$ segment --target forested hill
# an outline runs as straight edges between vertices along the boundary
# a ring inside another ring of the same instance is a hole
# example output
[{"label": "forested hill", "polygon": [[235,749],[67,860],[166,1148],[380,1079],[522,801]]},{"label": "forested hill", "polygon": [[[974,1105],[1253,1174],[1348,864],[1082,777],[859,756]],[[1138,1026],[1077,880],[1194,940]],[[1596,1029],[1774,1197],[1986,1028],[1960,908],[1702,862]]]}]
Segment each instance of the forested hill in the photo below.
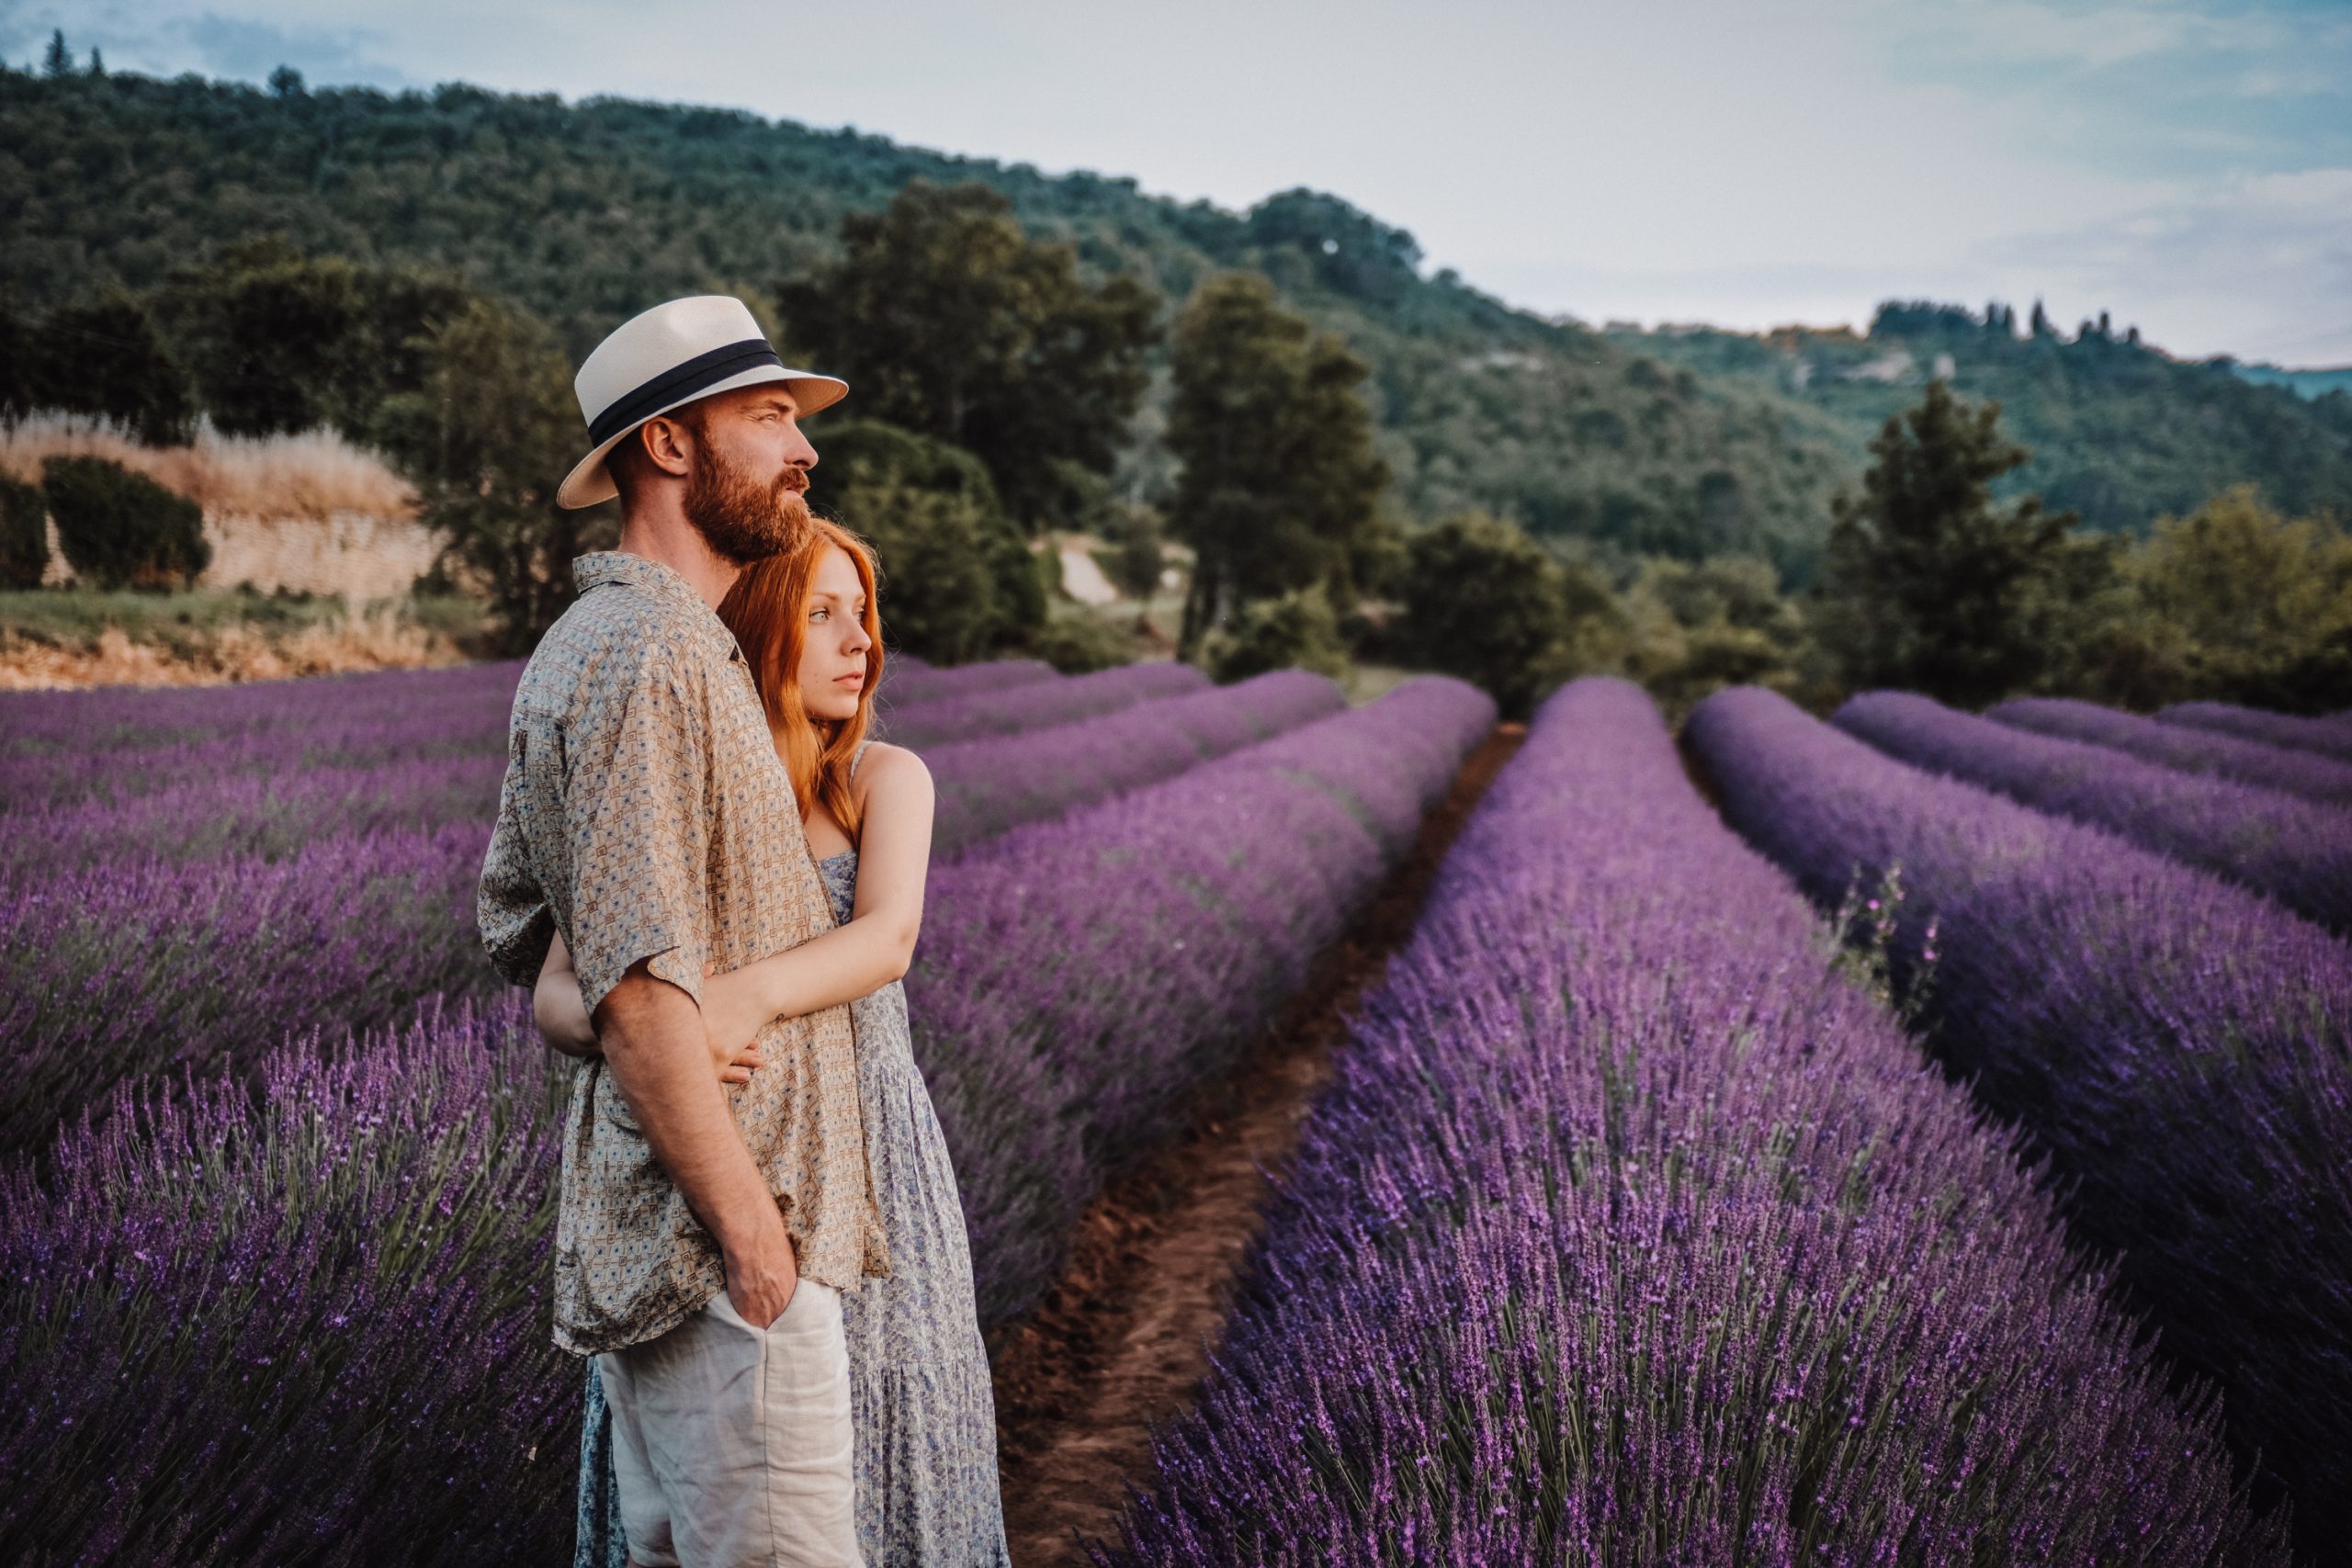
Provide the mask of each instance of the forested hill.
[{"label": "forested hill", "polygon": [[1992,304],[1982,313],[1930,301],[1882,304],[1866,333],[1792,328],[1755,335],[1688,326],[1643,331],[1612,325],[1606,335],[1627,352],[1646,353],[1707,378],[1730,378],[1804,400],[1862,441],[1888,416],[1917,401],[1926,381],[1939,375],[1965,398],[1999,401],[2005,433],[2031,450],[2034,459],[1996,485],[2004,494],[2031,491],[2103,528],[2138,531],[2157,513],[2185,514],[2230,484],[2258,479],[2271,503],[2296,513],[2328,508],[2352,521],[2352,393],[2324,381],[2334,371],[2262,378],[2229,359],[2177,361],[2103,314],[2064,336],[2036,309],[2021,330],[2011,307]]},{"label": "forested hill", "polygon": [[[114,285],[146,290],[242,242],[274,231],[305,252],[450,273],[551,321],[576,355],[617,321],[655,299],[706,288],[763,296],[836,254],[842,216],[881,207],[907,179],[981,180],[1004,193],[1033,232],[1069,239],[1089,270],[1127,272],[1175,301],[1217,268],[1251,267],[1272,276],[1292,308],[1342,334],[1374,368],[1374,405],[1400,506],[1423,519],[1464,504],[1484,505],[1541,534],[1585,536],[1610,548],[1684,555],[1756,549],[1802,581],[1826,529],[1828,496],[1858,472],[1868,434],[1902,389],[1864,386],[1860,400],[1781,384],[1734,353],[1711,365],[1692,339],[1624,345],[1584,326],[1509,308],[1443,271],[1423,278],[1414,239],[1329,196],[1295,189],[1240,213],[1143,195],[1133,181],[935,153],[852,131],[824,131],[731,110],[496,94],[453,84],[427,93],[307,89],[289,76],[274,91],[203,79],[0,72],[0,274],[20,310],[46,310]],[[2154,369],[2113,388],[2101,378],[2038,371],[2053,412],[2029,438],[2043,472],[2114,474],[2095,520],[2134,527],[2160,506],[2178,510],[2235,479],[2260,479],[2278,500],[2352,497],[2342,411],[2242,383],[2234,404],[2205,386],[2200,370],[2142,355]],[[2158,489],[2135,483],[2140,450],[2109,445],[2154,406],[2211,434]],[[1148,409],[1133,472],[1152,473]]]}]

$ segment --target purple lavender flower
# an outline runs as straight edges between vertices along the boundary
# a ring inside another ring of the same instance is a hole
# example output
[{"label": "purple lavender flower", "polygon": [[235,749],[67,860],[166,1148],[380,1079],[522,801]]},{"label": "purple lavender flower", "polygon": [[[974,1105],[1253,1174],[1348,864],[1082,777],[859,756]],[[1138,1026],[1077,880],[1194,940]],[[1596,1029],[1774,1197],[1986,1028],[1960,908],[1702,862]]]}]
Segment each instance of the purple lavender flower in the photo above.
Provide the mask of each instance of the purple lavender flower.
[{"label": "purple lavender flower", "polygon": [[1913,694],[1874,691],[1849,699],[1832,722],[1902,761],[2000,791],[2029,806],[2106,828],[2151,849],[2198,863],[2275,897],[2290,908],[2341,933],[2352,930],[2352,814],[2287,794],[2222,778],[2185,773],[2098,745],[2045,735],[1961,713]]},{"label": "purple lavender flower", "polygon": [[2299,1540],[2318,1556],[2352,1534],[2352,1362],[2342,1351],[2352,1311],[2352,948],[2250,891],[2111,835],[1898,763],[1759,688],[1713,694],[1694,710],[1685,734],[1731,822],[1823,901],[1837,898],[1858,865],[1869,876],[1898,863],[1910,891],[1903,940],[1932,913],[1942,922],[1928,1019],[1930,1043],[1993,1113],[2020,1123],[2069,1186],[2068,1231],[2086,1249],[2120,1258],[2120,1275],[2151,1314],[2171,1359],[2223,1385],[2229,1427],[2242,1453],[2259,1449],[2264,1483],[2292,1495]]},{"label": "purple lavender flower", "polygon": [[1924,1066],[1891,1016],[1845,974],[1826,931],[1785,878],[1728,834],[1692,790],[1649,700],[1624,682],[1583,680],[1552,697],[1448,857],[1414,934],[1353,1028],[1275,1198],[1197,1407],[1159,1435],[1153,1477],[1098,1564],[1395,1562],[2284,1563],[2283,1543],[2235,1499],[2208,1396],[2177,1405],[2092,1269],[2066,1251],[2050,1200],[1958,1089]]}]

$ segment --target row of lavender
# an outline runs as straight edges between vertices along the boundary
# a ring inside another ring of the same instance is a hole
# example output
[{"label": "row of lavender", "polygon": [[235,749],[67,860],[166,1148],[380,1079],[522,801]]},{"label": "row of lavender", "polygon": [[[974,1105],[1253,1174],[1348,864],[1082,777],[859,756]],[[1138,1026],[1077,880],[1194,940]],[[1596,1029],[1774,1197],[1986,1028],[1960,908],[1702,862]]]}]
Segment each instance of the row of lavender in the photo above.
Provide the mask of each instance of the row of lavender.
[{"label": "row of lavender", "polygon": [[2315,718],[2272,713],[2219,703],[2200,702],[2177,705],[2160,711],[2156,717],[2166,722],[2227,734],[2277,746],[2308,750],[2352,763],[2352,710]]},{"label": "row of lavender", "polygon": [[1649,700],[1624,682],[1585,680],[1552,698],[1448,858],[1410,944],[1392,964],[1306,1125],[1200,1403],[1156,1443],[1156,1477],[1099,1564],[1391,1562],[2283,1563],[2284,1540],[2233,1494],[2209,1394],[2177,1403],[2107,1296],[2108,1279],[2066,1250],[2050,1199],[1961,1091],[1927,1066],[1785,878],[1726,831],[1694,794]]},{"label": "row of lavender", "polygon": [[[0,1028],[11,1070],[0,1082],[0,1148],[33,1147],[126,1074],[253,1064],[290,1033],[389,1027],[427,995],[486,999],[496,988],[472,929],[472,897],[504,762],[503,736],[515,667],[416,675],[414,692],[390,677],[278,683],[278,713],[241,687],[223,693],[220,734],[202,734],[203,711],[176,692],[9,699],[4,717],[21,718],[0,761],[26,782],[0,819]],[[1138,668],[1017,686],[1034,695],[1016,711],[1036,728],[933,750],[942,850],[1173,773],[1337,708],[1342,700],[1331,682],[1293,671],[1227,689],[1204,689],[1197,672],[1171,677]],[[980,687],[906,710],[953,729],[976,706],[990,726],[1006,722],[991,689]],[[90,735],[104,766],[65,748],[75,729]],[[1172,687],[1192,695],[1148,702]]]},{"label": "row of lavender", "polygon": [[2286,907],[2340,933],[2352,931],[2352,811],[2234,779],[2186,773],[2114,749],[1958,712],[1914,693],[1871,692],[1850,698],[1833,717],[1834,724],[1902,761],[1994,789],[2037,808],[2109,829],[2144,847],[2188,861],[2278,898]]},{"label": "row of lavender", "polygon": [[[2241,1456],[2257,1456],[2263,1492],[2292,1497],[2299,1541],[2315,1560],[2341,1561],[2352,1529],[2352,1361],[2344,1351],[2352,1314],[2352,948],[2264,896],[2109,832],[1903,764],[1767,691],[1737,687],[1711,695],[1692,714],[1686,734],[1730,821],[1821,901],[1838,898],[1856,872],[1874,877],[1897,865],[1911,892],[1894,947],[1899,974],[1913,968],[1938,921],[1932,982],[1919,994],[1928,1044],[1990,1111],[2025,1130],[2065,1187],[2068,1231],[2082,1246],[2119,1260],[2132,1303],[2149,1313],[2170,1360],[2222,1384],[2229,1431]],[[1924,756],[1934,727],[1963,724],[1902,703],[1872,703],[1846,716],[1854,728]],[[2001,765],[1993,739],[1971,728],[1983,749],[1979,772]],[[2111,758],[2118,791],[2152,786]],[[2019,750],[2012,778],[2048,764]]]},{"label": "row of lavender", "polygon": [[2352,764],[2309,750],[2281,746],[2222,730],[2173,724],[2072,699],[2028,698],[2004,702],[1987,710],[1985,716],[2016,728],[2064,739],[2094,743],[2184,773],[2232,780],[2325,804],[2352,806]]},{"label": "row of lavender", "polygon": [[[0,1462],[19,1483],[0,1498],[0,1529],[31,1558],[354,1562],[547,1560],[569,1549],[577,1371],[545,1338],[548,1191],[563,1094],[516,998],[478,1016],[429,1004],[404,1039],[297,1041],[257,1064],[254,1096],[224,1077],[135,1080],[114,1092],[107,1116],[60,1139],[42,1171],[16,1161],[0,1192],[0,1359],[15,1369],[0,1415]],[[919,1040],[969,1207],[978,1285],[991,1320],[1035,1298],[1078,1208],[1100,1181],[1166,1128],[1177,1098],[1243,1047],[1398,853],[1493,709],[1458,682],[1428,680],[1052,823],[1037,823],[942,863],[911,990]],[[1285,674],[1227,694],[1298,705],[1303,676]]]}]

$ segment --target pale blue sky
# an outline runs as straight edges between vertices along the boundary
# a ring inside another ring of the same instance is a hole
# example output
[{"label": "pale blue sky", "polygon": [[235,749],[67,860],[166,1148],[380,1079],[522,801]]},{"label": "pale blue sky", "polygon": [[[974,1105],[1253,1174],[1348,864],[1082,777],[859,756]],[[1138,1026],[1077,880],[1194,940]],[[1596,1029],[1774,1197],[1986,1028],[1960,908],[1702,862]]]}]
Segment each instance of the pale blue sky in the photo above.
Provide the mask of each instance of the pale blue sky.
[{"label": "pale blue sky", "polygon": [[1196,0],[1183,6],[1039,0],[988,7],[906,0],[820,6],[738,0],[622,5],[606,0],[424,0],[364,7],[304,0],[0,0],[0,54],[22,64],[61,24],[78,51],[98,44],[113,68],[259,79],[283,61],[312,81],[398,86],[459,79],[500,88],[722,104],[965,153],[1134,176],[1147,191],[1239,208],[1295,184],[1332,191],[1418,236],[1429,261],[1517,304],[1583,319],[1862,325],[1883,297],[2046,303],[2063,328],[2105,309],[2171,352],[2312,365],[2352,364],[2352,0],[1643,0],[1606,5],[1487,0]]}]

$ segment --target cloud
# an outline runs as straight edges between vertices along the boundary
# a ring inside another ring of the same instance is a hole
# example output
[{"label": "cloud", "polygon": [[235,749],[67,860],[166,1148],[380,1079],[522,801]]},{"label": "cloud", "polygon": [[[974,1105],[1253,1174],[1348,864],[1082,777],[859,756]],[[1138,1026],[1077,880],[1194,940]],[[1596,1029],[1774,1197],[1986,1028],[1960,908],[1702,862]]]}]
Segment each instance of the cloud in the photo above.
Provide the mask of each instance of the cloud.
[{"label": "cloud", "polygon": [[174,24],[209,73],[244,80],[262,80],[281,64],[290,65],[316,82],[397,88],[414,85],[412,78],[384,60],[382,35],[363,28],[303,27],[290,28],[209,12]]},{"label": "cloud", "polygon": [[2352,363],[2352,166],[2242,175],[2097,224],[2016,234],[1975,247],[1973,259],[1988,272],[2021,276],[2037,272],[2048,283],[2053,318],[2063,324],[2116,305],[2118,331],[2130,320],[2182,321],[2181,330],[2148,334],[2177,354],[2195,358],[2228,352],[2246,360],[2286,356],[2300,365]]}]

